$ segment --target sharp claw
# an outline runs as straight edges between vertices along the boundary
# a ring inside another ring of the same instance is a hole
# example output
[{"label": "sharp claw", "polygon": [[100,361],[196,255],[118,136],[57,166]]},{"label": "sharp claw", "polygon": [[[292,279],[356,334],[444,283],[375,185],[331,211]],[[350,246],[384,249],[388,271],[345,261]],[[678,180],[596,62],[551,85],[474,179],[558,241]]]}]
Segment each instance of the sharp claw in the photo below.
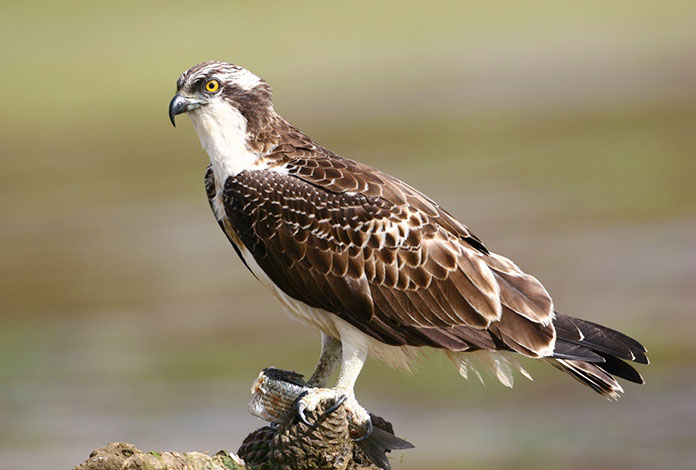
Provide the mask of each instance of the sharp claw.
[{"label": "sharp claw", "polygon": [[367,428],[364,434],[363,435],[352,440],[357,443],[362,442],[368,439],[371,435],[373,431],[373,425],[371,419],[369,419],[366,424],[366,428]]},{"label": "sharp claw", "polygon": [[299,418],[301,422],[302,422],[308,426],[312,427],[315,425],[309,421],[305,415],[305,411],[306,407],[302,400],[308,393],[308,391],[303,391],[297,398],[295,401],[295,407]]},{"label": "sharp claw", "polygon": [[335,403],[328,408],[322,415],[323,416],[327,416],[335,411],[346,401],[347,397],[346,395],[342,395],[337,399],[336,399]]},{"label": "sharp claw", "polygon": [[307,418],[304,413],[304,410],[301,410],[298,414],[300,421],[306,425],[310,427],[314,427],[314,424],[310,422]]}]

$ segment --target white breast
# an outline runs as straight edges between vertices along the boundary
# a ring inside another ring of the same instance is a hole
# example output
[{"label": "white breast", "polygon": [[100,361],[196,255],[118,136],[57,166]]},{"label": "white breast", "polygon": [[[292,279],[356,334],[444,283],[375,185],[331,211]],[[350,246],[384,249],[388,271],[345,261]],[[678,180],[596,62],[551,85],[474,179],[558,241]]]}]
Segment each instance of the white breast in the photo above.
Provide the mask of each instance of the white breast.
[{"label": "white breast", "polygon": [[241,171],[259,168],[264,163],[260,155],[250,150],[247,145],[247,122],[243,115],[234,107],[218,99],[213,101],[198,109],[189,112],[193,125],[199,137],[202,146],[208,154],[214,171],[216,182],[221,183],[226,181],[227,177],[236,175]]}]

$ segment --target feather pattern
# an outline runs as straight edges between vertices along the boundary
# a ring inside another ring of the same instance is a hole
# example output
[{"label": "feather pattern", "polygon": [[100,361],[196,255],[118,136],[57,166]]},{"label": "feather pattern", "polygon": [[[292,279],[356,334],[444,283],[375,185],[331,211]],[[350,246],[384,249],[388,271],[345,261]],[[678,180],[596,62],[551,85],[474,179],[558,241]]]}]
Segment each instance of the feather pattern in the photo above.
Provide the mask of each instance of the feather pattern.
[{"label": "feather pattern", "polygon": [[[223,184],[214,182],[215,174],[208,170],[206,188],[222,188],[220,196],[225,210],[223,227],[250,251],[261,268],[286,294],[311,306],[333,313],[379,341],[396,346],[430,346],[453,350],[508,349],[533,357],[550,356],[553,352],[555,333],[552,325],[553,311],[551,298],[536,279],[524,273],[511,261],[489,252],[476,236],[430,198],[397,179],[369,166],[341,157],[319,146],[287,123],[280,121],[281,144],[265,157],[266,166],[229,176]],[[474,332],[485,331],[486,340]],[[208,191],[211,201],[219,196]],[[451,330],[446,333],[432,334],[437,330]]]},{"label": "feather pattern", "polygon": [[335,316],[381,344],[401,348],[405,357],[412,357],[412,348],[426,346],[446,350],[465,377],[471,368],[471,358],[475,356],[504,384],[512,385],[512,369],[528,374],[507,356],[511,352],[534,358],[543,358],[602,394],[614,397],[621,389],[611,374],[637,383],[643,380],[625,360],[647,363],[644,348],[634,340],[609,328],[556,313],[551,297],[541,283],[504,257],[489,251],[471,231],[431,199],[405,183],[374,168],[337,155],[315,143],[276,114],[269,118],[246,113],[248,124],[260,126],[249,134],[266,138],[263,142],[249,142],[250,148],[262,152],[253,167],[217,179],[212,167],[206,171],[205,185],[210,204],[223,231],[252,272],[241,251],[249,252],[258,266],[282,294],[306,306]]}]

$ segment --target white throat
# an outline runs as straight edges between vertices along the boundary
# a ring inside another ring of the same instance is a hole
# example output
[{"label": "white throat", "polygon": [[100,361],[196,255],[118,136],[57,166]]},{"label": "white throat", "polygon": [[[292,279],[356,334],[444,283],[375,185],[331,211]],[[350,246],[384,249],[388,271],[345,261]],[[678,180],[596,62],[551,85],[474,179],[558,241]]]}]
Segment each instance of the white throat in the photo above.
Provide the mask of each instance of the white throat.
[{"label": "white throat", "polygon": [[219,100],[214,100],[208,104],[198,109],[188,112],[203,147],[209,156],[218,185],[223,186],[228,177],[236,175],[244,170],[257,169],[261,159],[260,155],[249,150],[247,143],[247,122],[243,115],[235,108]]}]

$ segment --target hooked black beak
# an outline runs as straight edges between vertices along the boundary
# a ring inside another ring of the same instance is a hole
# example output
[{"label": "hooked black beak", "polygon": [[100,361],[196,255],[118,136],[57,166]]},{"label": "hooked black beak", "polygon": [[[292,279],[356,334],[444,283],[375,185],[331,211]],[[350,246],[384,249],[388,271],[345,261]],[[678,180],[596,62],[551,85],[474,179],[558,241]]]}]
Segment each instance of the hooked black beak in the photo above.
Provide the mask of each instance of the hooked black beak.
[{"label": "hooked black beak", "polygon": [[169,117],[172,124],[175,128],[175,116],[177,115],[191,110],[200,108],[202,102],[194,99],[188,98],[182,96],[176,93],[170,102],[169,109]]}]

